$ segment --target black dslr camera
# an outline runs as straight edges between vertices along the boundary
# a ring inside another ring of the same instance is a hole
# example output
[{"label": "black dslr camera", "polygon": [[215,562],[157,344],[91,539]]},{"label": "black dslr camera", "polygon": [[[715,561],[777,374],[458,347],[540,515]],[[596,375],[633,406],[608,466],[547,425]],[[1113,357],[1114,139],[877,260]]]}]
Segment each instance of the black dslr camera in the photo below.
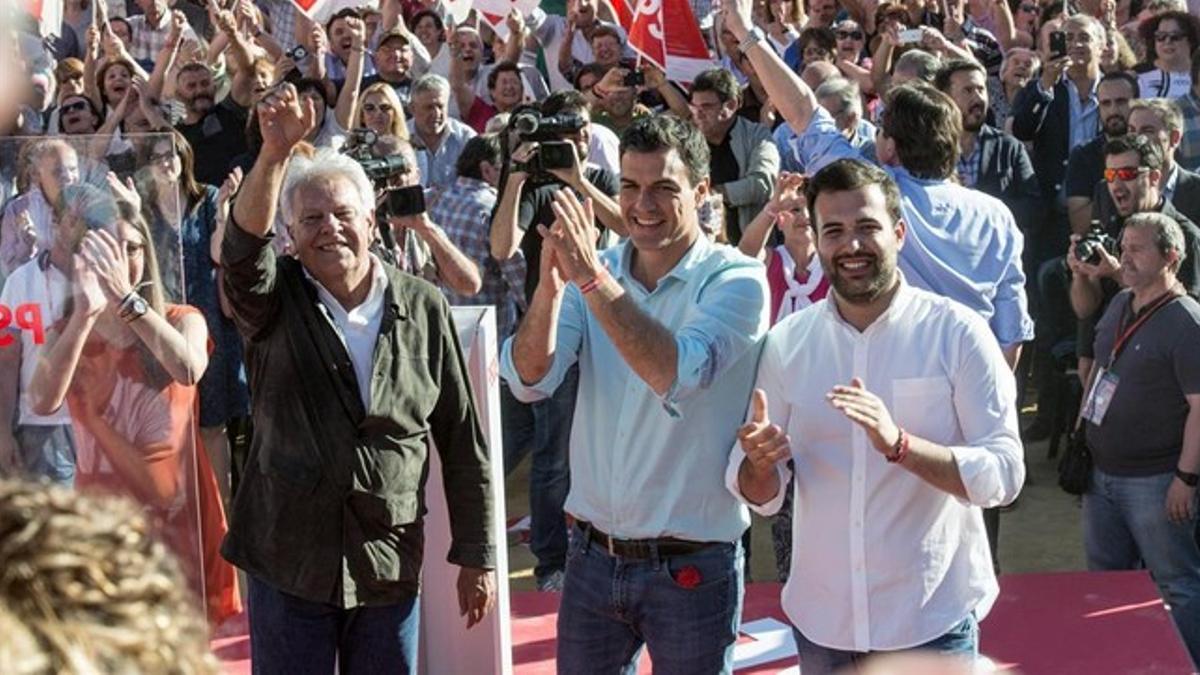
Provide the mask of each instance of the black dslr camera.
[{"label": "black dslr camera", "polygon": [[512,169],[529,174],[536,179],[554,180],[548,173],[554,169],[567,169],[575,166],[576,158],[574,145],[569,141],[562,140],[564,136],[576,134],[586,126],[587,122],[581,115],[567,113],[544,116],[534,109],[526,109],[513,115],[508,126],[514,131],[522,142],[537,142],[539,147],[527,162],[514,162]]},{"label": "black dslr camera", "polygon": [[1111,255],[1117,256],[1118,244],[1116,239],[1106,234],[1097,221],[1093,221],[1091,228],[1075,243],[1074,252],[1076,258],[1090,265],[1097,265],[1101,260],[1101,250],[1107,251]]},{"label": "black dslr camera", "polygon": [[371,129],[353,129],[343,148],[343,153],[355,160],[362,167],[378,193],[386,193],[386,197],[375,211],[378,222],[385,222],[389,216],[400,217],[418,215],[426,211],[423,188],[419,185],[404,187],[390,187],[389,182],[392,177],[409,169],[408,157],[401,154],[378,157],[372,153],[372,149],[379,136]]}]

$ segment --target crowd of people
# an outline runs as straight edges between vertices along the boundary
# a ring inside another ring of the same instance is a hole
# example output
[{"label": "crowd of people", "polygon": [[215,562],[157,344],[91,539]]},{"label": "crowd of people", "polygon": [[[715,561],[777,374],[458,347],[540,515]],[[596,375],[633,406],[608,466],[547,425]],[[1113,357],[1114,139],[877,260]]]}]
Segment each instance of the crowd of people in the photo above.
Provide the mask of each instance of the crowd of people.
[{"label": "crowd of people", "polygon": [[[166,544],[189,597],[215,629],[247,606],[255,672],[415,670],[425,490],[431,451],[439,453],[449,505],[460,609],[471,627],[492,611],[496,586],[491,468],[450,306],[492,305],[497,320],[504,473],[529,459],[530,541],[538,590],[563,592],[557,637],[559,672],[626,673],[645,647],[661,672],[729,672],[741,614],[751,511],[770,517],[776,567],[805,673],[831,672],[879,653],[920,649],[968,660],[978,653],[979,625],[998,596],[1000,522],[1025,483],[1025,444],[1074,435],[1092,461],[1081,517],[1089,570],[1149,569],[1193,658],[1200,661],[1200,556],[1196,528],[1200,449],[1200,20],[1179,0],[689,0],[713,64],[685,79],[637,54],[611,2],[573,0],[491,20],[435,0],[376,0],[315,21],[287,0],[64,0],[61,26],[44,26],[18,2],[0,33],[12,111],[0,119],[0,474],[136,500],[139,527]],[[61,650],[62,640],[39,618],[13,635]],[[76,509],[60,491],[10,497]],[[11,531],[0,529],[0,563],[10,558]],[[1035,402],[1037,412],[1019,428],[1019,410]]]}]

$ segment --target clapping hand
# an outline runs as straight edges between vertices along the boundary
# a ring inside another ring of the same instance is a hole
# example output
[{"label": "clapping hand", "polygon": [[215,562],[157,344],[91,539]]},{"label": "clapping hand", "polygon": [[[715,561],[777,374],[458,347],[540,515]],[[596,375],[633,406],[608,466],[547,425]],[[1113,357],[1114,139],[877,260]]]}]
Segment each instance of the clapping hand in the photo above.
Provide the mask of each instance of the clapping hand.
[{"label": "clapping hand", "polygon": [[900,434],[899,429],[893,421],[887,408],[879,397],[865,389],[862,379],[854,377],[850,385],[837,385],[826,395],[832,406],[865,430],[869,439],[876,450],[885,455],[891,455]]},{"label": "clapping hand", "polygon": [[94,230],[86,233],[80,245],[80,252],[109,303],[118,304],[134,289],[130,276],[128,257],[125,249],[110,232],[103,230]]},{"label": "clapping hand", "polygon": [[582,285],[597,278],[603,271],[596,248],[597,235],[594,224],[594,214],[592,202],[589,198],[581,204],[572,191],[564,188],[557,191],[553,196],[552,209],[556,217],[551,227],[538,226],[539,231],[554,249],[557,262],[567,280]]}]

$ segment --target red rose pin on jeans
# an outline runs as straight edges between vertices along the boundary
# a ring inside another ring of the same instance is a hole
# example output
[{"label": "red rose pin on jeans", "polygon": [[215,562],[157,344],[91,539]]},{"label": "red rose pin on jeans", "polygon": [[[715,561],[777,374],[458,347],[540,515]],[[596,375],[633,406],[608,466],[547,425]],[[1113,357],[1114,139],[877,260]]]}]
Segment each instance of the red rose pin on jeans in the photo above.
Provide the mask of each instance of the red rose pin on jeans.
[{"label": "red rose pin on jeans", "polygon": [[688,565],[677,571],[674,575],[674,580],[681,588],[690,589],[696,588],[703,579],[698,569],[694,566]]}]

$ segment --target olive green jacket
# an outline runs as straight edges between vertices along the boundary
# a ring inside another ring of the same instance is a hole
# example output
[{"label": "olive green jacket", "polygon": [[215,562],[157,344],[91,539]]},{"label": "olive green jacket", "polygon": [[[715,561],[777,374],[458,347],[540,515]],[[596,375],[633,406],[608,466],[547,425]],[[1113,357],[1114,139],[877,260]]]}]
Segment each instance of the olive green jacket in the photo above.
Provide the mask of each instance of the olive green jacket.
[{"label": "olive green jacket", "polygon": [[486,445],[476,417],[463,358],[448,305],[436,287],[385,264],[388,282],[374,356],[369,410],[364,408],[350,356],[298,260],[277,258],[268,238],[253,236],[231,221],[222,244],[223,288],[245,342],[254,431],[244,476],[232,506],[230,528],[221,552],[229,561],[277,589],[308,600],[344,607],[397,603],[417,592],[423,547],[422,521],[430,439],[438,448],[449,505],[452,539],[448,561],[461,566],[493,569],[496,555],[488,533],[493,511]]}]

